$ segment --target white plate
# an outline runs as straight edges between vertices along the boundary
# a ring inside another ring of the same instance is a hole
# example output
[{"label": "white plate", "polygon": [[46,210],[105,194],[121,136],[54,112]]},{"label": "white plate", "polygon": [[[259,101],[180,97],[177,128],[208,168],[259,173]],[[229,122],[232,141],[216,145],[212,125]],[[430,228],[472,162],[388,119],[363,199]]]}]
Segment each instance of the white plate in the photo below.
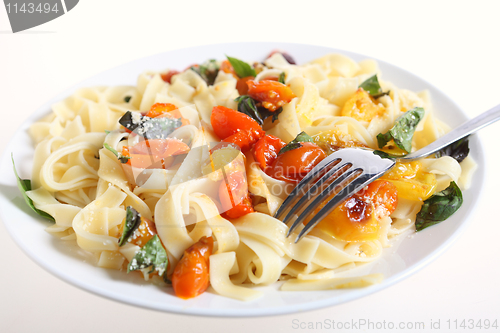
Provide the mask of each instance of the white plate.
[{"label": "white plate", "polygon": [[[202,62],[209,58],[224,59],[226,54],[247,60],[264,59],[272,49],[286,50],[300,64],[331,52],[341,53],[359,61],[370,57],[325,47],[283,43],[235,43],[203,46],[173,51],[140,59],[104,72],[86,80],[53,98],[36,111],[18,130],[7,147],[0,165],[0,174],[4,175],[0,181],[0,215],[12,237],[29,257],[44,268],[58,277],[76,286],[101,296],[134,305],[169,312],[213,316],[257,316],[282,314],[314,309],[343,303],[383,289],[413,274],[443,253],[457,238],[471,220],[470,216],[478,200],[484,177],[484,158],[481,146],[476,136],[470,139],[471,154],[479,164],[470,189],[464,192],[464,203],[460,210],[448,220],[404,239],[398,248],[385,249],[382,258],[370,268],[369,273],[382,272],[385,276],[383,283],[366,288],[309,292],[280,292],[277,285],[256,288],[265,292],[265,296],[255,301],[246,303],[219,296],[209,291],[196,298],[186,301],[173,296],[171,288],[160,288],[142,281],[137,275],[95,267],[84,261],[85,255],[76,245],[56,239],[43,230],[51,223],[38,217],[26,205],[17,188],[9,154],[14,153],[18,171],[22,178],[29,178],[33,153],[32,143],[26,131],[30,124],[49,112],[50,105],[73,93],[79,87],[99,85],[135,85],[137,76],[144,70],[182,69],[191,64]],[[383,79],[392,82],[399,87],[417,91],[428,89],[431,94],[434,107],[440,119],[445,120],[452,128],[467,120],[463,111],[443,93],[425,81],[406,71],[379,60]]]}]

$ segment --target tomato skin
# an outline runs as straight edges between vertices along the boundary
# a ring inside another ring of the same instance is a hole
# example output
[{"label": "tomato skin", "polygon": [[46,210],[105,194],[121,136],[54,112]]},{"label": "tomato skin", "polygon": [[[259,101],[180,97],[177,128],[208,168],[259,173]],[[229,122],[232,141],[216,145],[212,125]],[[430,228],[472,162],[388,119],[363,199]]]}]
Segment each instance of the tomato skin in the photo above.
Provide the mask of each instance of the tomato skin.
[{"label": "tomato skin", "polygon": [[228,74],[232,74],[236,79],[237,77],[237,76],[232,65],[231,64],[228,60],[223,60],[221,64],[220,69],[221,70],[226,73]]},{"label": "tomato skin", "polygon": [[[130,243],[141,247],[145,245],[153,236],[157,234],[157,231],[154,222],[141,216],[141,221],[140,225],[134,232],[130,238]],[[120,228],[120,237],[122,233],[123,235],[123,231],[125,224],[125,218]]]},{"label": "tomato skin", "polygon": [[379,180],[374,181],[354,195],[364,201],[373,203],[376,214],[378,219],[388,216],[394,212],[397,207],[398,203],[398,191],[395,185],[388,181],[379,179]]},{"label": "tomato skin", "polygon": [[249,90],[247,83],[249,80],[253,80],[255,78],[252,76],[248,76],[243,78],[238,79],[236,86],[236,90],[237,89],[240,96],[247,95],[248,93],[248,88]]},{"label": "tomato skin", "polygon": [[242,172],[233,172],[227,176],[227,179],[222,180],[219,186],[219,197],[223,212],[221,215],[226,218],[237,218],[252,212],[254,212],[251,200],[249,196],[247,182],[245,176]]},{"label": "tomato skin", "polygon": [[173,162],[173,156],[174,156],[186,153],[191,149],[186,144],[179,140],[173,139],[153,139],[142,141],[131,147],[125,145],[122,149],[122,155],[130,158],[126,163],[137,168],[150,168],[155,164],[161,162],[161,168],[168,168]]},{"label": "tomato skin", "polygon": [[177,108],[174,104],[168,103],[156,103],[151,106],[151,107],[149,111],[145,114],[145,116],[153,118],[161,116],[169,112],[176,110]]},{"label": "tomato skin", "polygon": [[251,149],[254,144],[262,137],[265,135],[265,132],[261,130],[241,130],[223,140],[222,142],[233,143],[239,146],[242,152],[245,152]]},{"label": "tomato skin", "polygon": [[276,159],[272,163],[270,168],[266,169],[266,174],[276,179],[292,182],[298,182],[322,160],[327,156],[322,149],[315,144],[310,142],[301,142],[302,146],[298,148],[290,150],[278,155]]},{"label": "tomato skin", "polygon": [[213,108],[211,118],[211,123],[214,130],[215,134],[225,142],[233,143],[239,146],[242,151],[246,151],[250,149],[254,143],[258,141],[265,133],[257,122],[245,114],[222,106],[217,106]]},{"label": "tomato skin", "polygon": [[211,120],[211,124],[213,128],[215,133],[219,138],[223,140],[239,131],[246,130],[262,131],[262,129],[258,123],[250,117],[243,113],[223,106],[215,106],[212,110]]},{"label": "tomato skin", "polygon": [[247,81],[248,89],[248,95],[254,99],[263,103],[261,105],[270,111],[276,111],[280,107],[290,102],[296,96],[289,87],[279,82],[272,80],[262,80],[258,82],[252,80]]},{"label": "tomato skin", "polygon": [[213,238],[202,237],[198,242],[194,244],[185,251],[181,259],[176,266],[172,278],[172,285],[176,296],[185,299],[196,297],[205,291],[209,285],[209,258],[213,250]]},{"label": "tomato skin", "polygon": [[[340,240],[352,242],[374,240],[380,237],[381,226],[379,221],[388,216],[396,209],[398,201],[398,192],[396,186],[388,181],[382,180],[376,180],[352,196],[342,203],[324,218],[316,227],[325,232]],[[324,204],[316,209],[316,214],[324,205]]]},{"label": "tomato skin", "polygon": [[175,70],[171,70],[169,71],[161,74],[161,77],[164,82],[171,83],[171,79],[173,75],[179,74],[180,72]]},{"label": "tomato skin", "polygon": [[178,109],[174,104],[168,103],[155,103],[145,115],[146,116],[152,118],[161,118],[166,117],[172,119],[181,119],[181,123],[182,123],[181,127],[190,124],[188,119],[182,117],[182,115]]},{"label": "tomato skin", "polygon": [[274,136],[270,135],[265,135],[264,137],[260,138],[258,142],[254,145],[252,150],[255,161],[259,163],[262,170],[266,170],[272,163],[277,157],[279,152],[286,144],[285,142],[278,138]]}]

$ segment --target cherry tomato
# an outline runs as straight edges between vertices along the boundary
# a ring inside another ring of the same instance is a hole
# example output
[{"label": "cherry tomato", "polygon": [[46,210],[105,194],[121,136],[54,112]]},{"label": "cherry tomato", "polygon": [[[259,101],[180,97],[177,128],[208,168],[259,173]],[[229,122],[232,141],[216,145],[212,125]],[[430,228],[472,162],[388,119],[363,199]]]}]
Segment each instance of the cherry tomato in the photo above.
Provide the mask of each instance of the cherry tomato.
[{"label": "cherry tomato", "polygon": [[182,126],[190,124],[188,119],[182,117],[182,115],[178,109],[174,104],[168,103],[155,103],[145,115],[146,116],[152,118],[161,118],[165,117],[173,119],[181,119]]},{"label": "cherry tomato", "polygon": [[254,144],[262,137],[265,135],[265,132],[261,130],[242,130],[224,139],[223,141],[229,143],[233,143],[239,146],[242,152],[245,152],[251,149]]},{"label": "cherry tomato", "polygon": [[[136,245],[141,247],[145,245],[153,236],[157,234],[156,228],[154,222],[151,221],[141,216],[141,222],[138,228],[134,232],[130,238],[129,242]],[[125,219],[121,225],[120,236],[123,232],[123,230],[125,223]]]},{"label": "cherry tomato", "polygon": [[221,70],[226,73],[231,74],[236,78],[237,78],[236,74],[234,70],[234,69],[231,64],[228,60],[223,60],[225,61],[222,61],[220,69]]},{"label": "cherry tomato", "polygon": [[172,164],[174,159],[173,156],[187,153],[191,149],[186,144],[179,140],[175,139],[154,139],[142,141],[131,147],[125,146],[122,149],[122,155],[130,158],[126,163],[137,168],[150,168],[157,163],[162,163],[157,167],[162,168],[167,168]]},{"label": "cherry tomato", "polygon": [[222,180],[219,187],[219,199],[220,199],[223,212],[221,215],[226,218],[237,218],[252,212],[254,211],[248,192],[247,182],[245,176],[242,172],[233,172],[227,176],[226,180]]},{"label": "cherry tomato", "polygon": [[[316,227],[338,239],[346,241],[364,241],[377,239],[380,235],[380,220],[388,216],[396,209],[398,200],[398,195],[396,186],[387,181],[381,180],[376,180],[357,193],[349,198],[336,208],[321,221]],[[324,206],[322,205],[316,209],[316,213]]]},{"label": "cherry tomato", "polygon": [[161,77],[164,82],[171,83],[171,79],[173,75],[179,74],[180,72],[175,70],[171,70],[169,71],[161,74]]},{"label": "cherry tomato", "polygon": [[243,78],[238,79],[236,86],[236,90],[237,89],[240,96],[249,94],[248,93],[248,88],[247,81],[252,80],[255,78],[252,76],[248,76]]},{"label": "cherry tomato", "polygon": [[315,144],[310,142],[301,142],[301,147],[287,151],[278,155],[276,159],[272,163],[270,168],[266,169],[266,173],[273,178],[293,182],[298,182],[322,160],[327,156],[322,149]]},{"label": "cherry tomato", "polygon": [[212,110],[211,120],[211,124],[213,128],[215,133],[220,139],[224,139],[236,133],[241,130],[262,130],[259,124],[254,120],[250,117],[243,113],[223,106],[215,106]]},{"label": "cherry tomato", "polygon": [[289,102],[296,97],[295,95],[289,87],[279,82],[272,80],[264,80],[257,82],[251,80],[247,81],[248,89],[248,95],[254,99],[263,103],[261,105],[270,111],[274,111]]},{"label": "cherry tomato", "polygon": [[145,116],[153,118],[163,115],[167,113],[178,109],[174,104],[168,103],[156,103],[151,106],[151,107],[149,111],[145,114]]},{"label": "cherry tomato", "polygon": [[274,136],[270,135],[266,135],[260,139],[253,147],[253,154],[255,161],[260,164],[261,169],[265,171],[272,163],[277,157],[279,152],[286,144],[285,142],[278,138]]},{"label": "cherry tomato", "polygon": [[376,180],[354,195],[364,201],[373,203],[376,214],[378,219],[388,216],[396,209],[398,202],[398,191],[396,186],[389,181],[381,180]]},{"label": "cherry tomato", "polygon": [[175,293],[179,298],[187,299],[195,297],[203,293],[209,287],[209,258],[213,250],[213,238],[202,237],[198,242],[194,244],[185,251],[181,259],[176,266],[172,278],[172,285]]},{"label": "cherry tomato", "polygon": [[[340,240],[347,241],[361,241],[374,240],[379,237],[380,229],[380,222],[374,217],[373,210],[374,212],[373,204],[364,201],[354,196],[352,196],[345,201],[319,222],[320,223],[315,227]],[[314,212],[317,213],[321,207]]]}]

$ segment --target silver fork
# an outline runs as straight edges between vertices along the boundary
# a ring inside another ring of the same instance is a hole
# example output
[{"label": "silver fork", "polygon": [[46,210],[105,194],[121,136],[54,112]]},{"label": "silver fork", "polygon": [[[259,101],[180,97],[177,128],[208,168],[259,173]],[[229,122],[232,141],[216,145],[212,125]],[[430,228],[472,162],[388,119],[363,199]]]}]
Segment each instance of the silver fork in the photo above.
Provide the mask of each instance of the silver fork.
[{"label": "silver fork", "polygon": [[[347,148],[334,152],[323,160],[308,173],[296,186],[276,212],[275,217],[280,219],[285,215],[282,220],[286,225],[296,217],[289,229],[287,237],[310,216],[310,219],[300,232],[295,241],[297,242],[334,209],[345,200],[381,176],[395,165],[395,159],[408,161],[422,158],[434,153],[459,140],[500,119],[500,104],[468,121],[422,149],[402,157],[387,155],[388,158],[381,158],[371,150],[356,148]],[[326,204],[313,216],[310,215],[327,200]],[[305,206],[313,198],[312,202]]]}]

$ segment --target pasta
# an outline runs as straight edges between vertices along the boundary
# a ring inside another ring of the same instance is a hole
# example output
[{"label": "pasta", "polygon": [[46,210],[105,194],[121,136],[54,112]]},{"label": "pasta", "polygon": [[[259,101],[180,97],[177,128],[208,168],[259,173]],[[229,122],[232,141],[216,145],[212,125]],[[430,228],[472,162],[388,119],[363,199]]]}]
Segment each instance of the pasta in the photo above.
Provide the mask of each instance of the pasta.
[{"label": "pasta", "polygon": [[[320,159],[338,149],[355,146],[399,154],[408,153],[395,135],[381,145],[381,141],[409,111],[421,118],[411,130],[413,134],[406,143],[415,151],[441,136],[450,129],[435,117],[429,94],[401,89],[384,80],[376,62],[371,60],[357,62],[341,54],[330,54],[302,65],[295,65],[285,53],[275,52],[261,63],[250,64],[231,57],[224,61],[211,60],[183,71],[145,72],[138,77],[136,86],[81,88],[71,96],[53,106],[51,114],[31,126],[30,133],[36,145],[33,164],[32,189],[26,192],[36,208],[52,216],[56,222],[46,230],[58,238],[75,240],[79,247],[93,254],[97,267],[140,272],[146,280],[162,278],[173,286],[179,297],[190,298],[204,291],[208,285],[220,295],[248,302],[263,295],[252,286],[267,285],[282,281],[281,289],[288,291],[362,287],[381,282],[382,275],[349,276],[356,268],[376,261],[397,236],[415,228],[416,221],[433,195],[457,183],[463,188],[469,187],[476,164],[470,155],[462,161],[452,156],[432,157],[412,162],[400,162],[363,194],[356,194],[332,213],[298,243],[293,236],[287,238],[288,226],[273,216],[296,184]],[[205,272],[197,280],[200,285],[189,285],[194,268]],[[285,164],[287,154],[302,162]],[[295,170],[278,169],[279,163]],[[373,92],[367,82],[374,84],[378,90]]]}]

